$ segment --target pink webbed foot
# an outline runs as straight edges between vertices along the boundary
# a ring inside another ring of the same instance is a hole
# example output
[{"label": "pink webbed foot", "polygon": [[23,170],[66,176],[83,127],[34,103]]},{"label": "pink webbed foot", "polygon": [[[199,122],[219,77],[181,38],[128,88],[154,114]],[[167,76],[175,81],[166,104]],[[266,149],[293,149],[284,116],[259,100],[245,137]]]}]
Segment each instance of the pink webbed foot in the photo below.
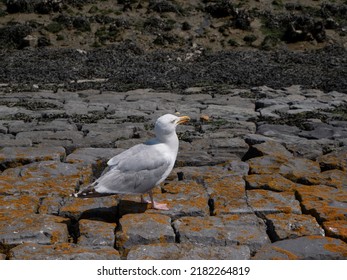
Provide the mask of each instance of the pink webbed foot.
[{"label": "pink webbed foot", "polygon": [[169,210],[169,209],[167,205],[168,204],[162,203],[158,203],[154,201],[153,196],[151,192],[149,192],[150,200],[144,199],[142,195],[141,196],[141,203],[151,203],[153,209],[160,210]]},{"label": "pink webbed foot", "polygon": [[152,203],[152,208],[158,210],[169,210],[168,206],[166,205],[168,204],[163,203],[159,203],[156,202]]}]

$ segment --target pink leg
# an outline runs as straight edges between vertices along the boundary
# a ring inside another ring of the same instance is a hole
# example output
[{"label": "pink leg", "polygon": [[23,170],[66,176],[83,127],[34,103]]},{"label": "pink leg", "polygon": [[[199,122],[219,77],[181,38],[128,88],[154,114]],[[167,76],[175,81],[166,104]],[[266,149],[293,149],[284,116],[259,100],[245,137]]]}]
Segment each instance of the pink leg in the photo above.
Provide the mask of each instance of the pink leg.
[{"label": "pink leg", "polygon": [[158,203],[154,201],[152,191],[149,191],[149,194],[152,205],[152,208],[158,210],[169,210],[169,207],[168,209],[167,204],[162,203]]}]

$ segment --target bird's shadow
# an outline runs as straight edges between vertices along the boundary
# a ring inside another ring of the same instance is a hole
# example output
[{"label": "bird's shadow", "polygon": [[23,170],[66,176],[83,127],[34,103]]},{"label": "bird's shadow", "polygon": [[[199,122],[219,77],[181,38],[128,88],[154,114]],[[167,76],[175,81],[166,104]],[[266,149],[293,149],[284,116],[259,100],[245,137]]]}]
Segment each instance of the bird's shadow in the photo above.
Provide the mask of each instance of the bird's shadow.
[{"label": "bird's shadow", "polygon": [[120,200],[116,206],[108,207],[101,207],[89,209],[82,212],[78,220],[86,219],[91,220],[95,220],[107,222],[111,223],[115,222],[118,223],[120,218],[125,215],[128,214],[144,213],[149,207],[148,203],[143,203],[130,200]]}]

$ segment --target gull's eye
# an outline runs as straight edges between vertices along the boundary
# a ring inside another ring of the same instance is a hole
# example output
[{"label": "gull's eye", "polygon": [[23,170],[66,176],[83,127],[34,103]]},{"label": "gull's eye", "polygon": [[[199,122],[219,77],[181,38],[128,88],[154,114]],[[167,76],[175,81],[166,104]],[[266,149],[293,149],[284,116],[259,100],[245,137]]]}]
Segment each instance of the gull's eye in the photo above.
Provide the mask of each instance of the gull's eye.
[{"label": "gull's eye", "polygon": [[174,124],[176,121],[175,119],[174,119],[170,122]]}]

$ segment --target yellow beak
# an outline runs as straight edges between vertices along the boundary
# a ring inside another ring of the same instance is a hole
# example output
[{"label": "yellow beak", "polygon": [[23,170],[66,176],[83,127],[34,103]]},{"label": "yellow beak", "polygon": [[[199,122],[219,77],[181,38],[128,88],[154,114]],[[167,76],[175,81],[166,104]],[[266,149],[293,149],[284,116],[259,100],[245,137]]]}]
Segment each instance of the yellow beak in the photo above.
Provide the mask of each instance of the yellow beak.
[{"label": "yellow beak", "polygon": [[188,122],[190,119],[190,117],[186,116],[181,116],[177,122],[178,124],[182,124]]}]

